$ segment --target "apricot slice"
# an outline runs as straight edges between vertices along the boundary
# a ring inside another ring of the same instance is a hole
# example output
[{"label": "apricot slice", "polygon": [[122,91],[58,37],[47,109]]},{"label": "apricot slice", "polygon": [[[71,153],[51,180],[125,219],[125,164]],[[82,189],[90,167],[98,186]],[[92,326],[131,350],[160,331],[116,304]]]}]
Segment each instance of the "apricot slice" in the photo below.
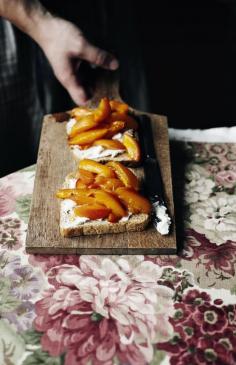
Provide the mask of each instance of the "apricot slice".
[{"label": "apricot slice", "polygon": [[95,176],[93,173],[87,170],[86,170],[79,168],[79,179],[84,183],[87,185],[88,185],[94,182]]},{"label": "apricot slice", "polygon": [[82,117],[87,116],[92,114],[92,110],[87,108],[81,107],[77,107],[73,109],[72,109],[70,113],[71,116],[76,118],[78,120]]},{"label": "apricot slice", "polygon": [[99,128],[101,129],[95,129],[86,131],[79,134],[68,140],[69,145],[87,145],[94,142],[95,140],[100,139],[107,134],[108,130],[109,129],[103,128]]},{"label": "apricot slice", "polygon": [[119,221],[119,217],[116,216],[112,213],[110,213],[108,217],[108,221],[111,223],[115,223]]},{"label": "apricot slice", "polygon": [[118,199],[111,194],[107,192],[101,190],[97,190],[94,194],[94,196],[97,202],[104,204],[109,210],[110,208],[112,212],[115,216],[120,218],[126,216],[127,214],[125,210],[121,204]]},{"label": "apricot slice", "polygon": [[123,136],[123,140],[122,141],[127,150],[128,154],[132,160],[137,161],[139,161],[141,157],[141,153],[139,144],[137,141],[137,140],[127,133],[126,132]]},{"label": "apricot slice", "polygon": [[137,177],[131,170],[120,163],[120,162],[111,161],[107,163],[107,166],[111,167],[115,172],[117,176],[124,185],[129,188],[134,188],[132,189],[138,190],[139,188],[139,182]]},{"label": "apricot slice", "polygon": [[96,122],[100,122],[106,119],[110,116],[111,112],[111,109],[109,101],[107,97],[103,97],[105,98],[102,98],[97,109],[95,109],[94,114],[94,118]]},{"label": "apricot slice", "polygon": [[78,196],[71,199],[74,200],[78,205],[91,204],[95,204],[96,202],[95,198],[84,195],[79,195],[81,196]]},{"label": "apricot slice", "polygon": [[107,138],[111,138],[116,134],[125,128],[125,122],[123,121],[113,121],[115,122],[111,122],[108,127],[108,130],[105,136]]},{"label": "apricot slice", "polygon": [[80,145],[80,149],[83,150],[85,150],[91,147],[92,144],[87,144],[85,145]]},{"label": "apricot slice", "polygon": [[92,195],[96,190],[97,189],[59,189],[56,193],[56,197],[60,199],[71,199],[83,196],[87,196],[88,197]]},{"label": "apricot slice", "polygon": [[138,124],[136,120],[134,118],[127,114],[119,112],[112,112],[108,120],[110,122],[121,121],[125,122],[125,127],[128,129],[132,129],[137,130],[138,128]]},{"label": "apricot slice", "polygon": [[129,108],[127,104],[119,101],[117,100],[110,100],[109,104],[110,102],[111,111],[116,111],[122,113],[127,113]]},{"label": "apricot slice", "polygon": [[91,129],[97,126],[97,122],[95,122],[94,117],[93,115],[88,115],[81,118],[81,119],[74,124],[69,135],[70,138],[74,137],[77,134]]},{"label": "apricot slice", "polygon": [[116,192],[119,198],[128,209],[130,212],[135,214],[142,213],[149,214],[151,211],[151,204],[148,199],[147,199],[139,194],[135,191],[131,189],[127,188],[121,188],[123,187],[116,189]]},{"label": "apricot slice", "polygon": [[84,183],[86,182],[84,182],[79,179],[76,181],[76,189],[86,189],[87,188],[87,184]]},{"label": "apricot slice", "polygon": [[118,140],[106,139],[99,139],[94,142],[93,145],[99,145],[107,149],[113,149],[117,150],[117,149],[121,150],[125,150],[125,146],[119,141]]},{"label": "apricot slice", "polygon": [[89,171],[93,173],[98,174],[105,177],[114,178],[115,176],[115,174],[111,168],[98,162],[92,160],[86,159],[82,160],[81,160],[79,164],[79,168],[85,170]]},{"label": "apricot slice", "polygon": [[107,218],[111,211],[112,210],[108,208],[101,204],[94,203],[96,204],[89,204],[78,206],[75,207],[74,210],[75,215],[82,217],[86,217],[92,220]]},{"label": "apricot slice", "polygon": [[110,192],[114,192],[118,187],[123,187],[124,185],[119,179],[115,178],[106,178],[102,176],[98,175],[95,180],[96,187],[100,186],[103,190]]}]

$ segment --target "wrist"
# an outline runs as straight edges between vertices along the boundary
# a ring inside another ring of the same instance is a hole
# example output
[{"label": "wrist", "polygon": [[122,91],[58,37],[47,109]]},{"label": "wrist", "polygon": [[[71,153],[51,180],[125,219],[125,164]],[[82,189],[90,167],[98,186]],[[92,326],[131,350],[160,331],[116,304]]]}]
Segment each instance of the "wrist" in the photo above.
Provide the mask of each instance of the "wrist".
[{"label": "wrist", "polygon": [[36,42],[41,46],[43,45],[44,41],[44,40],[50,32],[50,23],[51,23],[53,18],[54,18],[52,14],[45,9],[41,7],[38,9],[34,9],[34,10],[30,15],[27,22],[25,24],[23,31],[29,35]]},{"label": "wrist", "polygon": [[0,16],[5,18],[11,22],[22,31],[26,33],[38,43],[40,43],[41,39],[41,33],[44,32],[47,25],[53,17],[44,7],[39,0],[4,0],[0,0]]}]

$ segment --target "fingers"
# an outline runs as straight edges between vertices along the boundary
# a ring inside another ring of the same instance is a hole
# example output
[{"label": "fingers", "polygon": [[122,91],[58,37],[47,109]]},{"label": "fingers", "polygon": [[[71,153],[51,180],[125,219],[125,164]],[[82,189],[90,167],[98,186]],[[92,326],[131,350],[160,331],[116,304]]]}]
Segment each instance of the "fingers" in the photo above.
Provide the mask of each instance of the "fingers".
[{"label": "fingers", "polygon": [[103,50],[92,45],[86,40],[84,39],[82,43],[82,46],[80,56],[83,59],[91,63],[101,67],[105,69],[114,70],[116,70],[119,66],[118,60],[111,54],[110,53]]},{"label": "fingers", "polygon": [[78,105],[83,105],[86,103],[87,99],[87,95],[84,89],[76,75],[71,65],[69,63],[67,67],[67,68],[64,69],[63,76],[60,75],[58,78],[61,83],[66,89],[70,95],[73,101]]},{"label": "fingers", "polygon": [[75,104],[79,105],[83,105],[86,103],[87,99],[87,95],[83,87],[80,83],[78,79],[73,75],[68,81],[66,85],[64,85],[71,97]]}]

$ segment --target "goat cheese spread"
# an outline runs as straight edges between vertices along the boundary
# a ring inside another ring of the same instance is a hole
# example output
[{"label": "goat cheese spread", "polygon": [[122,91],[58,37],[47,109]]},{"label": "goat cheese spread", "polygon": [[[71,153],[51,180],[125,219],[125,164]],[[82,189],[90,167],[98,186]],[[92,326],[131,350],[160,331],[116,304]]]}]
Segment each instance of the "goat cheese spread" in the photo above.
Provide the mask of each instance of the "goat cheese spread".
[{"label": "goat cheese spread", "polygon": [[76,123],[76,119],[74,118],[72,118],[67,122],[66,127],[66,131],[68,135],[69,135],[73,127]]},{"label": "goat cheese spread", "polygon": [[61,228],[75,228],[79,225],[83,224],[88,221],[90,220],[90,219],[86,217],[82,217],[76,216],[74,212],[74,208],[76,205],[76,204],[73,200],[69,199],[63,199],[61,203],[60,219],[61,221]]},{"label": "goat cheese spread", "polygon": [[[75,228],[79,225],[84,224],[85,222],[92,221],[89,218],[76,216],[74,212],[74,207],[76,206],[76,202],[70,199],[65,199],[61,201],[61,213],[60,211],[61,228]],[[76,188],[76,183],[77,179],[69,177],[67,177],[64,184],[64,188],[66,188],[71,189]],[[127,216],[121,218],[119,222],[125,222],[129,220],[132,215],[130,212]],[[94,221],[108,222],[106,221],[108,220],[98,219]]]},{"label": "goat cheese spread", "polygon": [[94,159],[106,157],[111,157],[113,158],[118,155],[124,153],[124,150],[118,149],[106,149],[101,146],[93,146],[83,150],[81,150],[79,146],[72,146],[71,149],[74,155],[78,160],[85,159]]},{"label": "goat cheese spread", "polygon": [[170,223],[171,225],[171,220],[167,212],[167,208],[163,205],[161,205],[158,203],[155,204],[153,204],[153,207],[155,211],[156,216],[159,220],[160,221],[155,224],[157,230],[160,234],[165,235],[169,233]]},{"label": "goat cheese spread", "polygon": [[[93,146],[83,150],[77,145],[73,146],[71,146],[71,149],[74,155],[78,160],[85,159],[94,159],[106,157],[110,157],[113,158],[120,154],[124,153],[124,149],[107,149],[101,146]],[[69,135],[72,129],[76,122],[76,118],[71,118],[68,122],[66,126],[66,131],[68,135]],[[121,133],[116,133],[118,134],[114,135],[112,139],[116,139],[117,140],[122,141],[123,134]]]}]

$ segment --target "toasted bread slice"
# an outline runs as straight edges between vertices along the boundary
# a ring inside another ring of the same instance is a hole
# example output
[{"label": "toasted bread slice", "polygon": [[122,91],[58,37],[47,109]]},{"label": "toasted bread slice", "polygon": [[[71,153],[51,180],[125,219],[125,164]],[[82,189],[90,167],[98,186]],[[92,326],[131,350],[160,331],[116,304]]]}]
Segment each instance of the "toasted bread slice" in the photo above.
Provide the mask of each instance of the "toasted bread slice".
[{"label": "toasted bread slice", "polygon": [[[126,150],[110,150],[97,146],[91,147],[82,151],[78,145],[71,145],[70,149],[75,160],[78,162],[83,159],[89,158],[98,162],[104,163],[110,161],[117,161],[129,166],[139,166],[141,161],[136,161],[130,157]],[[138,143],[139,137],[137,131],[129,129],[121,133],[117,133],[117,135],[123,136],[124,133],[129,133]],[[71,123],[72,119],[67,123],[66,127],[67,135],[71,129],[72,124]],[[121,140],[115,136],[111,139],[116,139]],[[100,153],[100,156],[95,156]]]},{"label": "toasted bread slice", "polygon": [[[125,221],[120,221],[116,223],[111,223],[106,220],[92,220],[81,224],[74,227],[70,227],[64,226],[64,222],[60,219],[60,232],[62,236],[67,237],[73,237],[83,235],[103,234],[114,233],[130,232],[139,231],[143,231],[149,223],[150,218],[148,214],[136,214],[131,216]],[[62,220],[62,214],[61,217]]]},{"label": "toasted bread slice", "polygon": [[[94,158],[90,157],[87,157],[101,163],[105,163],[109,161],[117,161],[122,163],[127,166],[134,167],[138,166],[140,165],[140,161],[135,161],[131,159],[127,152],[123,152],[115,156],[107,156]],[[79,158],[75,148],[73,147],[71,147],[71,149],[73,156],[78,163],[81,159],[82,158]],[[85,158],[84,156],[82,159]]]},{"label": "toasted bread slice", "polygon": [[[103,234],[114,233],[130,232],[139,231],[143,231],[149,223],[150,219],[150,215],[142,213],[138,214],[133,214],[123,218],[116,223],[111,223],[106,219],[89,220],[88,218],[84,218],[76,217],[73,213],[73,208],[76,204],[72,201],[69,198],[60,202],[60,232],[63,237],[73,237],[83,235]],[[74,188],[76,184],[76,179],[74,171],[66,176],[63,186],[64,189],[70,188]],[[135,171],[131,169],[133,172]]]}]

